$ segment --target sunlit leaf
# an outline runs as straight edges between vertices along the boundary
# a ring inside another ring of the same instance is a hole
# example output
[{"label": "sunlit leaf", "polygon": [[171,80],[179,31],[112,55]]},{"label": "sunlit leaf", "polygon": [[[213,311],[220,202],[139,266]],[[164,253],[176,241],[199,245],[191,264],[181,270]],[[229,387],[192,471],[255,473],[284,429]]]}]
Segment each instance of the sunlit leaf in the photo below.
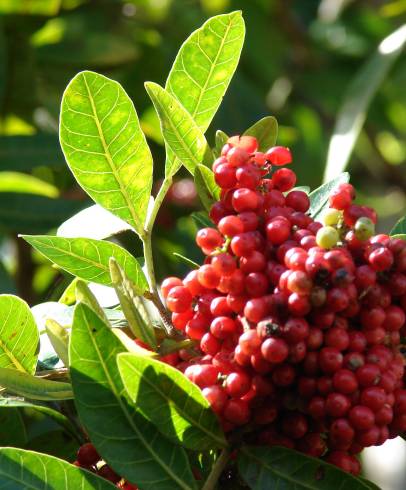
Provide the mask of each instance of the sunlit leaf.
[{"label": "sunlit leaf", "polygon": [[137,115],[132,102],[122,87],[116,82],[96,73],[86,71],[78,74],[69,84],[64,94],[62,102],[60,126],[60,140],[67,162],[79,183],[90,196],[99,204],[128,223],[142,236],[152,184],[152,157],[144,135],[141,130]]},{"label": "sunlit leaf", "polygon": [[61,400],[72,399],[73,395],[70,384],[65,382],[55,381],[40,377],[36,377],[26,373],[12,369],[0,368],[0,385],[7,389],[9,392],[34,400],[52,401]]},{"label": "sunlit leaf", "polygon": [[324,181],[328,181],[337,176],[346,168],[355,144],[365,121],[369,104],[387,75],[390,69],[403,50],[406,40],[406,24],[402,26],[385,38],[379,45],[377,50],[361,68],[348,86],[338,115],[329,146],[327,160],[324,177]]},{"label": "sunlit leaf", "polygon": [[0,12],[7,14],[18,14],[41,15],[47,15],[45,16],[55,15],[58,11],[62,0],[2,0],[0,4]]},{"label": "sunlit leaf", "polygon": [[142,414],[133,407],[126,393],[117,367],[116,356],[125,351],[125,347],[106,324],[86,305],[79,304],[76,308],[70,346],[71,377],[75,396],[75,402],[81,420],[99,452],[111,467],[122,476],[137,484],[142,490],[196,490],[196,484],[183,449],[172,444],[160,434],[154,426],[148,422]]},{"label": "sunlit leaf", "polygon": [[0,295],[0,368],[12,368],[23,372],[30,373],[34,373],[37,360],[37,349],[39,338],[39,333],[32,314],[27,304],[21,299],[15,296],[9,295]]},{"label": "sunlit leaf", "polygon": [[49,339],[56,353],[67,368],[69,365],[68,350],[69,338],[69,334],[66,328],[63,328],[59,323],[52,319],[48,319],[46,323],[46,332]]},{"label": "sunlit leaf", "polygon": [[113,484],[90,472],[73,465],[63,460],[48,455],[26,450],[13,448],[0,448],[0,488],[9,488],[15,490],[54,490],[58,489],[71,490],[112,490],[117,487]]},{"label": "sunlit leaf", "polygon": [[[168,77],[165,88],[176,98],[191,116],[203,133],[207,130],[217,110],[228,87],[239,61],[245,35],[245,27],[241,12],[238,11],[210,18],[202,27],[193,32],[183,44],[180,49]],[[172,151],[168,151],[165,172],[168,177],[172,176],[179,168],[181,163]]]},{"label": "sunlit leaf", "polygon": [[0,172],[0,192],[13,192],[40,195],[51,198],[56,198],[59,194],[58,189],[53,185],[39,179],[31,175],[17,172],[5,171]]},{"label": "sunlit leaf", "polygon": [[178,370],[164,363],[129,353],[118,355],[118,364],[123,382],[131,399],[144,416],[156,426],[164,435],[190,449],[203,451],[216,447],[224,447],[226,443],[217,418],[199,388],[191,382]]},{"label": "sunlit leaf", "polygon": [[160,119],[162,131],[166,144],[183,165],[193,174],[197,165],[205,162],[209,165],[213,160],[213,156],[209,146],[202,132],[195,123],[192,117],[180,103],[168,92],[157,84],[148,81],[145,85],[147,91],[155,107]]},{"label": "sunlit leaf", "polygon": [[106,285],[111,285],[111,280],[109,270],[109,261],[110,257],[114,257],[123,268],[136,286],[139,294],[142,294],[147,288],[147,284],[145,276],[138,261],[128,252],[121,247],[111,242],[90,239],[88,238],[68,238],[49,236],[23,236],[24,239],[55,264],[80,278],[84,280]]}]

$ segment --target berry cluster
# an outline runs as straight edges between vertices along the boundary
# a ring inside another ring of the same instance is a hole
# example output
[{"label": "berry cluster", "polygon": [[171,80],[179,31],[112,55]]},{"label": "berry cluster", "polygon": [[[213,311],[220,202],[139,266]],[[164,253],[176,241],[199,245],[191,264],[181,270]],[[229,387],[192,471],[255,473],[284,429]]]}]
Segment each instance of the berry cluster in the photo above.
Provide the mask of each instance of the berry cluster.
[{"label": "berry cluster", "polygon": [[163,281],[161,290],[171,314],[174,327],[196,342],[196,350],[183,350],[164,358],[199,386],[219,417],[226,433],[244,425],[243,435],[251,443],[286,446],[326,460],[353,474],[360,473],[360,465],[356,456],[365,446],[378,445],[406,430],[406,391],[403,383],[404,361],[400,351],[401,338],[405,331],[406,287],[406,241],[375,233],[376,213],[370,208],[352,203],[356,194],[350,184],[340,184],[332,192],[322,222],[314,221],[308,214],[310,203],[306,192],[295,190],[296,174],[284,165],[291,163],[291,152],[285,147],[273,147],[265,153],[259,151],[255,137],[239,136],[230,138],[213,166],[214,177],[221,190],[221,199],[212,206],[210,217],[217,228],[204,228],[197,233],[196,242],[206,256],[205,264],[182,279],[171,277]]},{"label": "berry cluster", "polygon": [[118,475],[106,464],[101,459],[97,451],[92,443],[88,443],[81,445],[77,453],[77,460],[72,464],[84,468],[113,483],[119,488],[123,490],[137,490],[138,487],[130,483],[125,481]]}]

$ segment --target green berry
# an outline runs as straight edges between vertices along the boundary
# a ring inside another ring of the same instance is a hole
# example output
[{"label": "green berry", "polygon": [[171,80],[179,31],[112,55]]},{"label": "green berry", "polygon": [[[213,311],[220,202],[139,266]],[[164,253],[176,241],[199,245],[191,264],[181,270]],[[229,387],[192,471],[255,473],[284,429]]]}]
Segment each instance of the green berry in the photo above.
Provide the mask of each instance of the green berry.
[{"label": "green berry", "polygon": [[337,225],[342,217],[342,212],[338,210],[329,208],[325,211],[322,218],[322,221],[325,226],[330,226]]},{"label": "green berry", "polygon": [[360,217],[356,222],[354,227],[355,233],[355,235],[357,239],[363,241],[367,240],[373,236],[375,232],[375,226],[371,219],[370,219],[366,217]]},{"label": "green berry", "polygon": [[331,226],[325,226],[319,229],[316,236],[316,242],[319,247],[326,249],[332,248],[337,245],[338,239],[339,241],[339,236],[337,230]]}]

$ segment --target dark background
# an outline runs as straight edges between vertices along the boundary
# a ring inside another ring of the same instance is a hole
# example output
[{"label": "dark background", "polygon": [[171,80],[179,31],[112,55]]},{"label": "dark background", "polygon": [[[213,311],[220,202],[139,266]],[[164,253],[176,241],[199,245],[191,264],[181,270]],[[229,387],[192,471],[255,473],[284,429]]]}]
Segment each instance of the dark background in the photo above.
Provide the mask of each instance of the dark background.
[{"label": "dark background", "polygon": [[[247,27],[247,37],[240,65],[217,116],[208,132],[208,139],[212,144],[215,129],[220,128],[230,134],[241,132],[263,115],[276,115],[280,125],[278,143],[291,147],[300,185],[317,186],[322,182],[329,141],[333,133],[337,113],[354,77],[375,51],[381,41],[406,21],[406,1],[288,0],[135,0],[131,1],[109,0],[1,0],[0,8],[0,292],[17,292],[31,303],[57,298],[69,281],[16,237],[17,233],[54,233],[59,224],[89,203],[66,167],[57,140],[59,106],[63,91],[70,79],[81,69],[95,70],[119,81],[134,101],[155,158],[155,181],[163,175],[164,153],[158,124],[143,85],[146,79],[163,84],[179,47],[186,37],[212,15],[242,8]],[[366,121],[348,165],[361,202],[376,207],[381,217],[380,230],[387,230],[404,212],[406,205],[406,103],[406,56],[400,55],[381,84],[370,105]],[[184,267],[173,255],[173,251],[198,259],[192,247],[195,228],[188,215],[200,206],[187,172],[178,173],[176,183],[164,205],[155,230],[154,245],[159,276],[180,273]],[[122,235],[119,240],[136,254],[140,255],[140,246],[135,236]],[[36,180],[29,185],[21,173],[31,175],[51,185],[45,186]],[[361,82],[361,91],[369,86],[370,80],[367,75]]]}]

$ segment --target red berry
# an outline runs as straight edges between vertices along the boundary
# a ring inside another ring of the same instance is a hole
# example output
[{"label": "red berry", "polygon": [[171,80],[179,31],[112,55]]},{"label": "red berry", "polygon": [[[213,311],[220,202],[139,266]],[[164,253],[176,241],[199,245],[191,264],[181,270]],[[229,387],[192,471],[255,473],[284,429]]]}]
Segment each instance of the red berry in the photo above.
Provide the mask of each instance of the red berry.
[{"label": "red berry", "polygon": [[244,425],[249,421],[250,417],[250,411],[248,403],[242,400],[238,399],[231,399],[226,402],[223,412],[225,419],[232,423],[236,425]]},{"label": "red berry", "polygon": [[183,285],[182,280],[176,277],[168,277],[162,282],[161,287],[162,296],[166,299],[171,289],[177,286],[181,286]]},{"label": "red berry", "polygon": [[225,384],[225,388],[228,395],[234,398],[239,398],[243,396],[250,390],[251,386],[251,378],[246,373],[242,372],[235,372],[229,374],[226,379]]},{"label": "red berry", "polygon": [[281,168],[274,173],[272,177],[272,181],[275,187],[282,192],[290,191],[295,185],[296,181],[296,175],[291,169],[285,168]]},{"label": "red berry", "polygon": [[275,338],[268,338],[262,343],[261,350],[262,354],[266,360],[272,363],[280,363],[284,361],[287,357],[289,352],[288,346],[284,340]]},{"label": "red berry", "polygon": [[77,453],[77,460],[80,465],[85,467],[89,467],[94,465],[101,459],[96,449],[92,443],[87,443],[80,446],[80,447]]},{"label": "red berry", "polygon": [[166,299],[168,309],[172,312],[179,313],[184,312],[190,308],[193,298],[191,294],[187,288],[183,286],[178,286],[171,288]]},{"label": "red berry", "polygon": [[365,430],[370,429],[374,425],[375,421],[374,414],[371,409],[365,406],[361,405],[356,405],[350,409],[348,416],[350,422],[353,427],[357,430]]},{"label": "red berry", "polygon": [[266,155],[271,164],[278,166],[281,166],[292,163],[292,156],[289,148],[284,147],[280,146],[276,146],[266,151]]},{"label": "red berry", "polygon": [[239,213],[246,211],[251,211],[255,210],[258,206],[259,202],[258,194],[254,191],[250,189],[246,188],[240,188],[233,192],[232,200],[232,204],[235,211]]}]

